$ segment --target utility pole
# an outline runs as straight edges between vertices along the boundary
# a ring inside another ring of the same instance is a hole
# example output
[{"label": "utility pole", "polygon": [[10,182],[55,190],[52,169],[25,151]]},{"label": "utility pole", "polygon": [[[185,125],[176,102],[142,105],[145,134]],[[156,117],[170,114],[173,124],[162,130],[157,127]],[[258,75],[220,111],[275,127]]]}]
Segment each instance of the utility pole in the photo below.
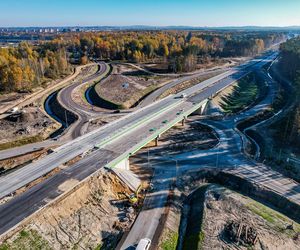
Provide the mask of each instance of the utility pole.
[{"label": "utility pole", "polygon": [[176,171],[175,184],[177,187],[178,173],[178,160],[175,160],[176,166]]},{"label": "utility pole", "polygon": [[219,158],[219,149],[218,147],[217,152],[216,165],[217,169],[218,168]]},{"label": "utility pole", "polygon": [[147,155],[148,163],[148,167],[150,167],[150,153],[148,148],[148,157]]},{"label": "utility pole", "polygon": [[65,115],[66,127],[68,127],[67,113],[66,109],[65,111]]}]

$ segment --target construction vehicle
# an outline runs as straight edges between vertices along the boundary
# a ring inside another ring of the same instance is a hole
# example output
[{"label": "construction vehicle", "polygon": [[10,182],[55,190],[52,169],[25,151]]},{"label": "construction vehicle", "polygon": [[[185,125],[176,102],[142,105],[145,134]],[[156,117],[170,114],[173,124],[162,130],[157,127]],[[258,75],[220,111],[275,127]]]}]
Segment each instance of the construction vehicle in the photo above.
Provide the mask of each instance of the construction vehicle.
[{"label": "construction vehicle", "polygon": [[138,196],[140,191],[142,187],[142,185],[140,185],[136,191],[135,192],[135,193],[128,194],[124,192],[121,193],[124,195],[125,195],[128,201],[131,206],[137,206],[139,201],[139,197]]}]

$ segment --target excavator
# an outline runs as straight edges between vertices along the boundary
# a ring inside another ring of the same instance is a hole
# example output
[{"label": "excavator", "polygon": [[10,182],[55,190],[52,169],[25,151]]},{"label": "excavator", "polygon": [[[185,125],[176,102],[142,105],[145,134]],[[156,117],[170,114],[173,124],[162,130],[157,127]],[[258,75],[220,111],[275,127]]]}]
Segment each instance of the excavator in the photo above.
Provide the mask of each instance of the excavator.
[{"label": "excavator", "polygon": [[128,201],[131,206],[137,206],[139,201],[139,193],[142,187],[142,185],[140,185],[136,191],[134,193],[128,194],[125,192],[120,193],[122,194],[126,197]]}]

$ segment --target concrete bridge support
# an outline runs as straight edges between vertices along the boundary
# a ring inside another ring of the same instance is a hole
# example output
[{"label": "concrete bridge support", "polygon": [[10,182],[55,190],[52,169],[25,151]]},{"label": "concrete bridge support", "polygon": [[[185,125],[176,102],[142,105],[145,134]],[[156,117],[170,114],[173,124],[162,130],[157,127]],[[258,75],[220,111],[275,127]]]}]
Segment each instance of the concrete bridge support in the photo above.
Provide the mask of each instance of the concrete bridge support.
[{"label": "concrete bridge support", "polygon": [[185,126],[186,118],[185,116],[184,118],[181,122],[183,127]]},{"label": "concrete bridge support", "polygon": [[203,115],[205,111],[207,105],[209,101],[207,98],[204,103],[201,105],[199,109],[194,112],[194,114],[201,115]]},{"label": "concrete bridge support", "polygon": [[159,137],[158,135],[155,139],[155,146],[158,146],[159,142]]},{"label": "concrete bridge support", "polygon": [[129,159],[125,158],[127,159],[124,159],[115,165],[115,169],[116,168],[124,170],[129,170]]}]

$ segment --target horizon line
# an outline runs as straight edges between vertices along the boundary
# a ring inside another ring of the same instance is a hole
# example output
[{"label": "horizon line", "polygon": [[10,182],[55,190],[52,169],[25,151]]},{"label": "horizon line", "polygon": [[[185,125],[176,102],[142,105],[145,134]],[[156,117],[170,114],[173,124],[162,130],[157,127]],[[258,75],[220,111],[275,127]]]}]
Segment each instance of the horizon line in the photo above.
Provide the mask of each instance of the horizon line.
[{"label": "horizon line", "polygon": [[72,28],[79,27],[83,28],[100,27],[114,27],[118,28],[137,27],[160,28],[167,28],[171,27],[186,28],[300,28],[300,24],[298,25],[289,25],[285,26],[275,25],[238,25],[218,26],[204,26],[184,25],[147,25],[137,24],[133,24],[131,25],[46,25],[42,25],[18,26],[0,26],[0,28]]}]

